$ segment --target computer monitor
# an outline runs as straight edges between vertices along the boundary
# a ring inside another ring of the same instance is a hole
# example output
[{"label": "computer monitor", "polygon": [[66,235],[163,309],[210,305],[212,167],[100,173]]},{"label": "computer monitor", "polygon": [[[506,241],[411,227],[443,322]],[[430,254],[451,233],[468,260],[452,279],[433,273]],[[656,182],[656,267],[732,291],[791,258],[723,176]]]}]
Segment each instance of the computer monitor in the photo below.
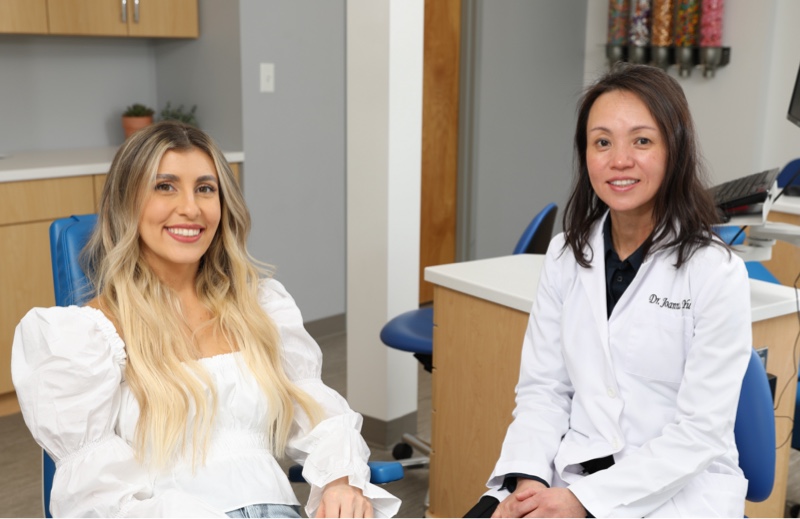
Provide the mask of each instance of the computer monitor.
[{"label": "computer monitor", "polygon": [[[778,195],[779,198],[783,194],[794,197],[800,197],[800,165],[797,158],[787,165],[781,174],[778,179],[778,186],[784,189]],[[787,119],[800,127],[800,68],[799,68],[792,93],[787,114]]]},{"label": "computer monitor", "polygon": [[787,118],[796,125],[800,126],[800,70],[799,68],[788,110]]}]

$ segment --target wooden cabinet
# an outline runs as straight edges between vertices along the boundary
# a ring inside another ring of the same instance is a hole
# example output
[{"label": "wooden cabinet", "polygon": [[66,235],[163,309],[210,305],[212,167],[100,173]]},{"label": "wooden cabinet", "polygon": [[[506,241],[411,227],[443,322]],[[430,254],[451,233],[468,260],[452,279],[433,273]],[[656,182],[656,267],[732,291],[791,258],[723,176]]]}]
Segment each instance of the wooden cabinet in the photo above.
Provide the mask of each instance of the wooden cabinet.
[{"label": "wooden cabinet", "polygon": [[194,38],[199,37],[198,0],[0,0],[0,33],[16,33],[91,36]]},{"label": "wooden cabinet", "polygon": [[2,248],[0,255],[0,286],[3,294],[0,298],[0,395],[13,391],[10,370],[11,346],[16,325],[28,310],[35,306],[54,306],[54,301],[48,230],[52,219],[71,215],[90,213],[94,210],[94,196],[91,176],[69,178],[0,183],[0,198],[5,201],[0,206],[0,241]]},{"label": "wooden cabinet", "polygon": [[196,0],[48,0],[48,12],[51,34],[105,36],[170,37],[198,38],[198,5]]},{"label": "wooden cabinet", "polygon": [[198,13],[198,5],[197,0],[172,0],[168,1],[160,0],[127,0],[129,5],[128,28],[128,35],[139,37],[164,37],[197,38],[199,34]]},{"label": "wooden cabinet", "polygon": [[47,6],[47,0],[0,0],[0,33],[45,34],[48,32]]}]

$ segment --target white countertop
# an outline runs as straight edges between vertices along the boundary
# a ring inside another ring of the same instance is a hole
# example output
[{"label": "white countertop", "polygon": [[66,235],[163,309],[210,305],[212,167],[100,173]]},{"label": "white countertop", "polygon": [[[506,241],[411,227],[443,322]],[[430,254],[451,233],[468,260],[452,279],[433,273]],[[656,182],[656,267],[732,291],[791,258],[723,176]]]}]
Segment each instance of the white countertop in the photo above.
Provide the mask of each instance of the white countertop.
[{"label": "white countertop", "polygon": [[[12,153],[0,156],[0,182],[8,182],[100,174],[107,173],[118,147],[109,147]],[[244,158],[244,153],[240,151],[225,151],[224,155],[230,163],[243,162]]]},{"label": "white countertop", "polygon": [[800,197],[781,196],[771,207],[771,211],[791,214],[800,215]]},{"label": "white countertop", "polygon": [[427,267],[424,272],[424,279],[428,282],[521,311],[525,313],[530,313],[538,284],[540,271],[544,261],[544,255],[520,254],[509,256]]},{"label": "white countertop", "polygon": [[[427,267],[424,273],[425,281],[530,314],[538,284],[539,275],[544,259],[543,255],[520,254],[495,258]],[[790,287],[750,279],[751,289],[751,318],[755,322],[797,312],[796,290]]]}]

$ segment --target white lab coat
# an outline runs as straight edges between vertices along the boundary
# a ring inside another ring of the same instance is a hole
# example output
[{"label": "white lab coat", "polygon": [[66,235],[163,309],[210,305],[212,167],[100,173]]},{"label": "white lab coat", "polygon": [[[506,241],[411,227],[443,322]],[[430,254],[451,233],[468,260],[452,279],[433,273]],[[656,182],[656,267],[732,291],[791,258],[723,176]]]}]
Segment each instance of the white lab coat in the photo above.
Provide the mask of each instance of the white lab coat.
[{"label": "white lab coat", "polygon": [[[752,346],[749,283],[743,260],[716,245],[699,249],[682,268],[675,270],[675,249],[650,253],[611,314],[607,317],[602,219],[595,226],[589,240],[595,255],[590,269],[579,267],[570,249],[562,250],[564,234],[557,235],[550,243],[524,341],[513,423],[509,426],[499,459],[487,485],[490,494],[502,500],[509,493],[499,490],[506,473],[534,474],[555,486],[568,487],[595,517],[718,516],[743,517],[747,483],[739,467],[733,429],[741,384]],[[614,454],[616,464],[607,470],[583,476],[581,462]]]}]

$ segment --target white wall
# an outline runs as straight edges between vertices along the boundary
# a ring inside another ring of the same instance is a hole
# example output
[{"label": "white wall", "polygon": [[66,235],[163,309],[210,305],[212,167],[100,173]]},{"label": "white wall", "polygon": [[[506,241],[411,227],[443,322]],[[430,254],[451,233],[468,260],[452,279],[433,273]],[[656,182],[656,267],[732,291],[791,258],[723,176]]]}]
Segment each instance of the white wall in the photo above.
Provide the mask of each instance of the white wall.
[{"label": "white wall", "polygon": [[[800,16],[800,3],[795,0],[760,0],[756,2],[726,2],[723,24],[723,45],[731,47],[731,64],[717,70],[714,78],[704,78],[700,69],[694,70],[690,78],[680,78],[673,67],[670,72],[684,88],[696,125],[701,146],[712,182],[718,183],[769,168],[782,166],[791,159],[800,157],[800,129],[786,120],[786,114],[800,59],[800,33],[795,29]],[[606,69],[605,53],[607,3],[589,1],[587,15],[585,78],[587,82]]]},{"label": "white wall", "polygon": [[[241,77],[245,166],[245,196],[253,218],[253,233],[250,240],[250,251],[256,257],[277,267],[276,278],[283,282],[298,302],[306,321],[342,314],[345,309],[345,0],[240,0]],[[259,64],[263,62],[275,64],[275,93],[259,92]]]},{"label": "white wall", "polygon": [[762,147],[756,163],[758,168],[764,169],[784,165],[791,160],[800,157],[800,128],[787,120],[786,116],[793,88],[800,65],[800,32],[797,28],[797,23],[800,19],[800,2],[793,0],[777,0],[774,17],[775,21],[772,28],[772,43],[769,54],[768,64],[769,84],[765,92],[766,101],[764,116],[764,128],[761,141]]},{"label": "white wall", "polygon": [[141,39],[0,35],[0,154],[27,151],[97,147],[119,145],[125,140],[119,117],[128,105],[138,102],[154,107],[158,104],[156,89],[156,73],[152,39]]},{"label": "white wall", "polygon": [[[391,317],[418,306],[419,247],[422,123],[423,0],[348,0],[347,5],[347,163],[347,274],[347,395],[352,408],[385,424],[414,413],[417,406],[417,362],[411,354],[387,348],[379,340],[380,329]],[[373,441],[387,443],[400,438],[371,437]]]},{"label": "white wall", "polygon": [[574,131],[575,105],[582,86],[584,53],[584,33],[572,28],[585,26],[586,1],[538,0],[477,0],[476,4],[474,36],[472,131],[469,161],[472,187],[470,204],[471,241],[466,258],[477,259],[511,254],[518,239],[534,215],[550,202],[556,202],[560,207],[555,230],[561,229],[560,220],[572,181],[572,136]]},{"label": "white wall", "polygon": [[209,133],[223,149],[237,151],[243,150],[243,126],[242,87],[239,24],[239,1],[204,0],[199,2],[199,12],[200,38],[196,40],[156,40],[155,45],[156,67],[158,81],[157,92],[161,109],[170,101],[172,107],[183,105],[187,111],[194,105],[199,126]]}]

